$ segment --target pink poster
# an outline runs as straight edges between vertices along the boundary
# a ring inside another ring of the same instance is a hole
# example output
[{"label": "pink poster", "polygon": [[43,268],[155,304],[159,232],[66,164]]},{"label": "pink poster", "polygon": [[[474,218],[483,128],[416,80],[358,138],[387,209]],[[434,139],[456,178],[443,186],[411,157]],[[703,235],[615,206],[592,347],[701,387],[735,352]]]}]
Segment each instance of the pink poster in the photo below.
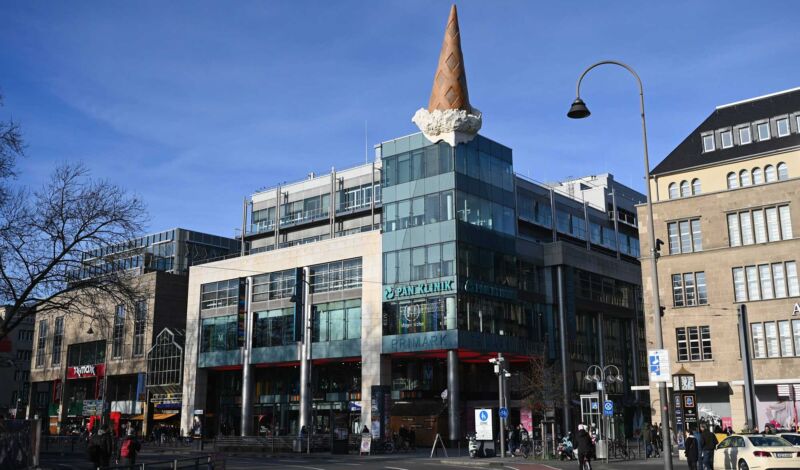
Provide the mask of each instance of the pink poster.
[{"label": "pink poster", "polygon": [[520,422],[526,430],[531,434],[533,426],[532,413],[531,409],[527,408],[522,408],[520,411]]},{"label": "pink poster", "polygon": [[733,428],[732,427],[732,417],[721,417],[721,425],[723,429],[724,430],[725,430],[729,427]]}]

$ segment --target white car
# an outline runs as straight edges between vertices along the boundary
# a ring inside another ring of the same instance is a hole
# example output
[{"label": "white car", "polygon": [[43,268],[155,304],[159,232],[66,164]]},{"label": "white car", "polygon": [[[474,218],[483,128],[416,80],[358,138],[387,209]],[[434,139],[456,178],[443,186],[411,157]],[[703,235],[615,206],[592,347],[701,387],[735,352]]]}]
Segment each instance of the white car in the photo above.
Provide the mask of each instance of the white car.
[{"label": "white car", "polygon": [[789,442],[779,436],[754,434],[750,435],[741,435],[735,434],[728,437],[719,443],[714,453],[714,461],[713,466],[714,470],[785,469],[800,469],[800,450]]},{"label": "white car", "polygon": [[788,432],[790,433],[781,433],[775,434],[783,438],[791,443],[792,445],[800,447],[800,433],[794,433]]}]

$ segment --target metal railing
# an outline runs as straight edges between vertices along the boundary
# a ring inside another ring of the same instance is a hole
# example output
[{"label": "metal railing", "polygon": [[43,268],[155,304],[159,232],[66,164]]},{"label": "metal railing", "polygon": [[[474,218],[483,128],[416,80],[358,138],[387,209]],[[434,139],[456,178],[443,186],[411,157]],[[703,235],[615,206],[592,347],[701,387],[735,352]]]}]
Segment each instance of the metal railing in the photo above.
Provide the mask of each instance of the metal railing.
[{"label": "metal railing", "polygon": [[[285,435],[283,436],[222,436],[214,439],[214,450],[258,450],[264,452],[276,453],[287,452],[305,452],[308,448],[309,443],[307,435],[302,437]],[[315,434],[311,436],[310,449],[313,452],[325,452],[331,450],[331,434]]]},{"label": "metal railing", "polygon": [[148,470],[165,469],[170,469],[174,470],[183,469],[194,469],[198,470],[203,469],[209,470],[214,469],[225,469],[225,464],[224,460],[211,455],[195,457],[149,462],[132,465],[128,464],[122,464],[105,467],[97,467],[101,470],[132,469]]}]

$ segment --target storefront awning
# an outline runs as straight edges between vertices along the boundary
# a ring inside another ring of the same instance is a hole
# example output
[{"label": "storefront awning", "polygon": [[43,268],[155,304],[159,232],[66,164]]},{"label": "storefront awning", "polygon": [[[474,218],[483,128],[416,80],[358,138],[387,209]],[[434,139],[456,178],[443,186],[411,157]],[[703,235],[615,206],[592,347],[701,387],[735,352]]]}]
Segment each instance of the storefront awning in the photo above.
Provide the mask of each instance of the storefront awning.
[{"label": "storefront awning", "polygon": [[168,419],[179,416],[181,416],[177,413],[159,413],[153,415],[153,420],[156,421]]},{"label": "storefront awning", "polygon": [[128,419],[132,421],[141,421],[144,419],[144,415],[136,415],[129,418]]}]

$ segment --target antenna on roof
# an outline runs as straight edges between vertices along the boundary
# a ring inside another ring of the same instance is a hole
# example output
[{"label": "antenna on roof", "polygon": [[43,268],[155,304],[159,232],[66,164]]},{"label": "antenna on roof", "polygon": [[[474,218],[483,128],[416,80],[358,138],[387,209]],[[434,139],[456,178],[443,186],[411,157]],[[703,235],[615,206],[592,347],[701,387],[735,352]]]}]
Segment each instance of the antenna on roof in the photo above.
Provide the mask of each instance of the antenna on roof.
[{"label": "antenna on roof", "polygon": [[365,120],[364,133],[365,131],[365,164],[369,163],[368,162],[368,152],[369,148],[368,141],[368,122],[369,121]]}]

